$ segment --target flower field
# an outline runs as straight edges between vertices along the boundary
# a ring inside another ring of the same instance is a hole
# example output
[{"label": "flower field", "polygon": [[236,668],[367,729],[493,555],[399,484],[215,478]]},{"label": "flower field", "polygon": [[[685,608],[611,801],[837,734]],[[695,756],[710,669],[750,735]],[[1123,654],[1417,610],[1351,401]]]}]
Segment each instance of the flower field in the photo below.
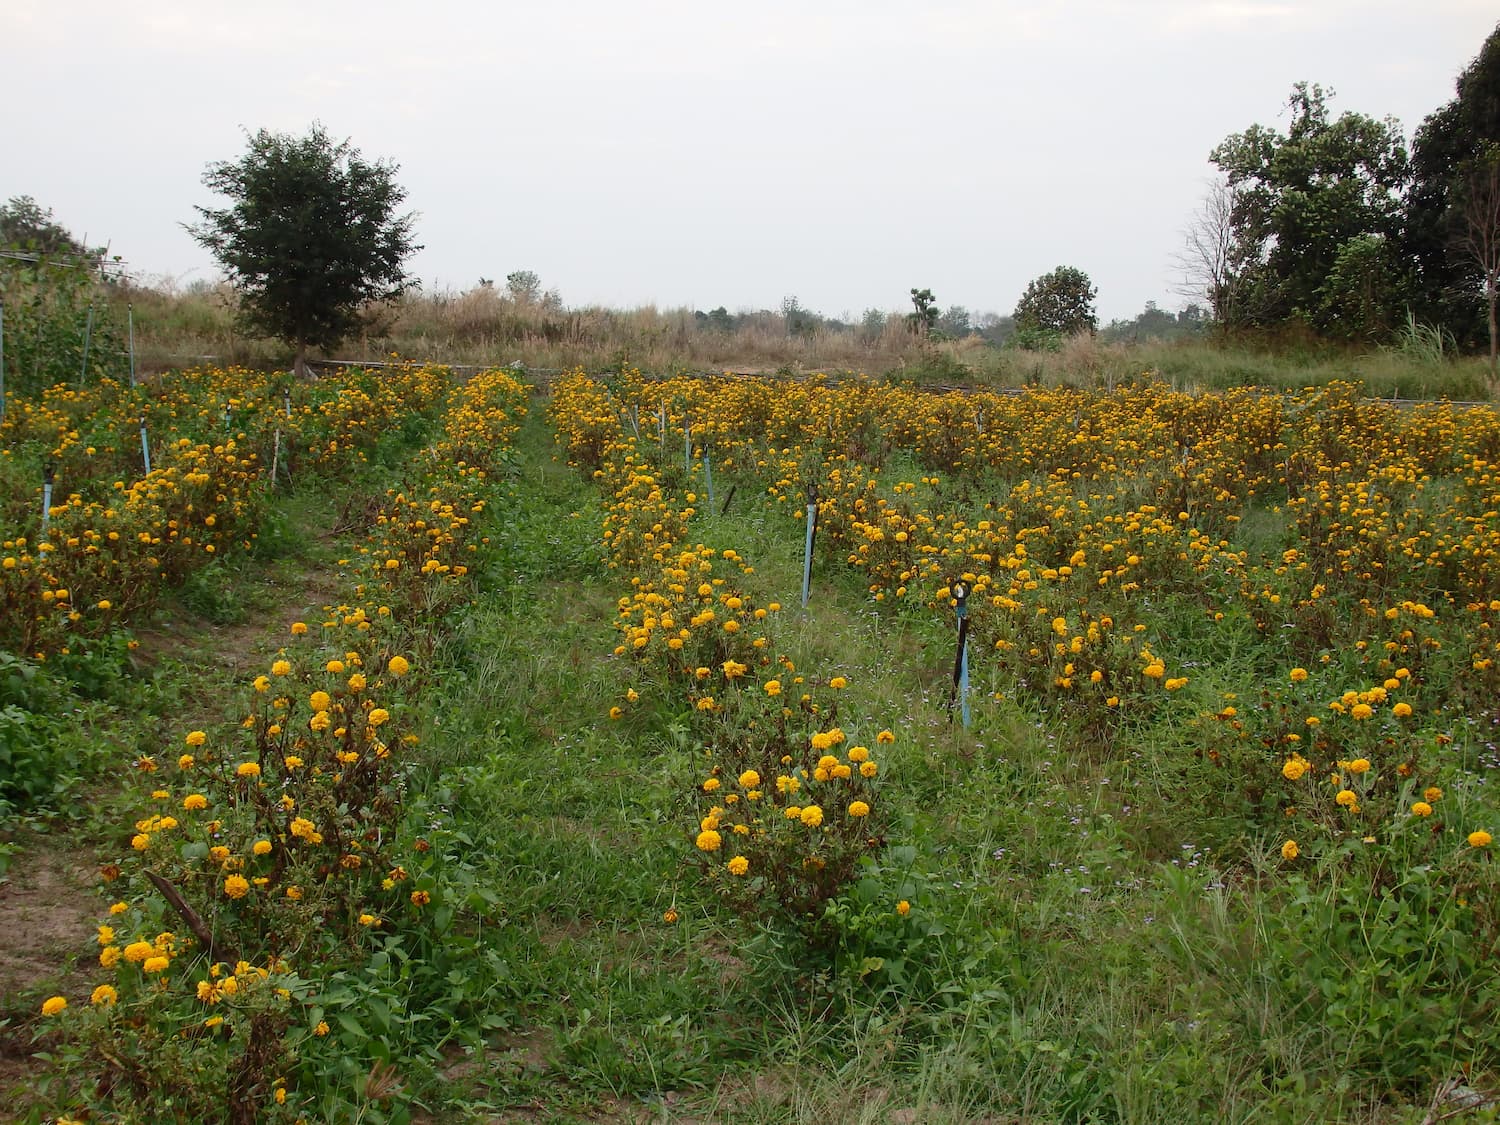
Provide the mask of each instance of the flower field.
[{"label": "flower field", "polygon": [[[1499,1078],[1493,1041],[1500,917],[1494,850],[1500,713],[1500,418],[1443,402],[1398,409],[1339,382],[1295,393],[1182,394],[1148,378],[1118,389],[934,394],[877,381],[565,375],[542,393],[497,370],[461,382],[444,369],[411,367],[296,384],[243,370],[186,372],[133,388],[107,383],[10,400],[0,430],[5,489],[0,617],[13,693],[0,811],[57,818],[85,720],[109,733],[90,759],[111,796],[84,820],[100,855],[100,914],[66,974],[0,1014],[38,1056],[29,1121],[477,1120],[1046,1121],[1411,1121],[1483,1104]],[[232,566],[249,581],[297,504],[335,513],[338,599],[314,617],[268,621],[254,672],[190,714],[153,714],[129,658],[135,638],[195,575]],[[42,533],[42,481],[55,481]]]}]

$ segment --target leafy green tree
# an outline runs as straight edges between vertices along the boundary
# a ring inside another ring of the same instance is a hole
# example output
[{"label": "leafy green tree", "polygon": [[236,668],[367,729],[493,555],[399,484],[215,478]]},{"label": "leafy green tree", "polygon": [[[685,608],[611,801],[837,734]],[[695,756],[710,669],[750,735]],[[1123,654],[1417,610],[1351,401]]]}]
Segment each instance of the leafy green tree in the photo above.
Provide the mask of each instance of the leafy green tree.
[{"label": "leafy green tree", "polygon": [[506,284],[509,297],[518,304],[529,305],[536,303],[541,296],[541,282],[538,274],[530,270],[518,270],[507,275]]},{"label": "leafy green tree", "polygon": [[419,248],[412,239],[413,214],[397,214],[406,192],[395,182],[395,164],[365,161],[347,140],[335,144],[317,123],[303,138],[261,130],[249,138],[248,151],[236,161],[211,164],[203,177],[206,185],[231,200],[225,209],[196,207],[203,220],[186,229],[220,261],[241,298],[241,321],[249,328],[281,339],[296,348],[295,371],[305,376],[308,349],[335,345],[357,327],[360,311],[370,302],[395,297],[412,286],[403,262]]},{"label": "leafy green tree", "polygon": [[1092,331],[1098,326],[1094,302],[1098,292],[1084,271],[1071,266],[1061,266],[1031,281],[1016,306],[1014,317],[1017,330],[1029,336],[1038,333],[1072,334],[1081,331]]},{"label": "leafy green tree", "polygon": [[935,327],[944,336],[950,339],[960,339],[969,335],[972,330],[972,320],[970,312],[966,307],[954,305],[948,308],[938,317]]},{"label": "leafy green tree", "polygon": [[12,198],[0,208],[0,248],[26,251],[50,255],[69,255],[83,257],[102,257],[104,252],[87,248],[63,227],[54,221],[52,209],[44,209],[31,197],[25,195]]},{"label": "leafy green tree", "polygon": [[915,331],[924,336],[930,333],[937,323],[939,312],[935,298],[931,290],[912,288],[910,293],[914,311],[907,315],[907,321]]},{"label": "leafy green tree", "polygon": [[[1306,82],[1295,85],[1288,102],[1293,118],[1287,134],[1257,124],[1222,141],[1209,158],[1225,173],[1232,196],[1230,267],[1235,295],[1233,328],[1274,326],[1299,319],[1320,330],[1342,330],[1335,322],[1343,301],[1323,288],[1350,241],[1373,235],[1395,243],[1403,226],[1403,192],[1410,172],[1401,126],[1392,117],[1382,120],[1347,112],[1331,120],[1327,102],[1332,93]],[[1386,310],[1378,320],[1393,320],[1396,310]]]},{"label": "leafy green tree", "polygon": [[1464,221],[1459,197],[1467,173],[1489,145],[1500,143],[1500,29],[1499,25],[1486,39],[1478,55],[1457,79],[1455,98],[1427,117],[1417,131],[1412,146],[1412,179],[1407,199],[1403,237],[1405,252],[1415,274],[1414,312],[1420,320],[1446,327],[1461,344],[1473,345],[1482,337],[1485,317],[1479,287],[1474,284],[1471,262],[1453,252],[1454,242],[1463,238]]}]

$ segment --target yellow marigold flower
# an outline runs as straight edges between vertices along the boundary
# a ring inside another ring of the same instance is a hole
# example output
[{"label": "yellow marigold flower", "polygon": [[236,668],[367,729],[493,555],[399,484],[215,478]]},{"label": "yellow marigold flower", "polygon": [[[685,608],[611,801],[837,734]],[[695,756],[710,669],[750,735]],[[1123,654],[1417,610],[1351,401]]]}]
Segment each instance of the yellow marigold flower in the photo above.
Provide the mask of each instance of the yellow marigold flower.
[{"label": "yellow marigold flower", "polygon": [[247,761],[239,764],[236,768],[236,775],[242,777],[258,777],[262,773],[258,763],[251,761]]},{"label": "yellow marigold flower", "polygon": [[336,659],[331,659],[325,665],[325,670],[333,674],[342,674],[346,671],[346,667],[343,661]]},{"label": "yellow marigold flower", "polygon": [[296,885],[288,885],[285,889],[285,897],[292,901],[300,901],[303,896],[301,888]]},{"label": "yellow marigold flower", "polygon": [[1298,683],[1305,682],[1308,678],[1308,671],[1300,666],[1292,668],[1289,674],[1291,682]]},{"label": "yellow marigold flower", "polygon": [[308,631],[308,627],[304,622],[299,621],[291,623],[290,632],[294,635],[305,635]]},{"label": "yellow marigold flower", "polygon": [[258,857],[269,854],[272,850],[272,845],[270,841],[266,839],[260,839],[255,841],[252,847],[252,854]]},{"label": "yellow marigold flower", "polygon": [[877,744],[889,744],[894,743],[895,737],[893,733],[887,729],[883,729],[878,733],[876,738]]},{"label": "yellow marigold flower", "polygon": [[410,665],[407,659],[400,655],[396,655],[391,657],[387,665],[388,670],[393,676],[400,677],[406,675],[410,669]]},{"label": "yellow marigold flower", "polygon": [[1440,800],[1443,796],[1443,790],[1438,787],[1434,786],[1426,789],[1423,795],[1425,800],[1432,802]]},{"label": "yellow marigold flower", "polygon": [[1467,841],[1470,846],[1477,849],[1487,847],[1492,841],[1492,837],[1489,832],[1482,830],[1477,830],[1468,834]]},{"label": "yellow marigold flower", "polygon": [[58,1014],[68,1007],[68,1001],[63,996],[53,996],[44,1001],[41,1011],[44,1016],[53,1016]]},{"label": "yellow marigold flower", "polygon": [[170,962],[168,957],[158,954],[146,959],[142,965],[143,972],[155,974],[164,972],[169,968]]},{"label": "yellow marigold flower", "polygon": [[121,958],[122,954],[120,947],[111,945],[104,948],[99,955],[99,962],[103,968],[114,968],[118,963]]},{"label": "yellow marigold flower", "polygon": [[670,908],[663,913],[662,918],[663,922],[667,924],[675,924],[679,919],[678,911]]},{"label": "yellow marigold flower", "polygon": [[320,1020],[315,1026],[313,1030],[316,1036],[323,1037],[329,1034],[330,1028],[326,1021]]},{"label": "yellow marigold flower", "polygon": [[1164,685],[1165,689],[1169,691],[1177,691],[1188,683],[1188,677],[1177,677],[1175,678],[1169,678],[1165,680]]},{"label": "yellow marigold flower", "polygon": [[855,800],[849,804],[847,812],[851,817],[860,818],[866,817],[870,811],[870,806],[865,802],[861,800]]},{"label": "yellow marigold flower", "polygon": [[1350,772],[1358,775],[1369,771],[1371,767],[1371,763],[1366,758],[1358,758],[1348,762],[1348,768]]},{"label": "yellow marigold flower", "polygon": [[383,708],[376,708],[371,711],[367,717],[369,724],[373,726],[380,726],[390,719],[389,711]]},{"label": "yellow marigold flower", "polygon": [[256,678],[253,683],[254,690],[258,693],[264,693],[268,691],[270,686],[270,681],[268,677],[261,675]]},{"label": "yellow marigold flower", "polygon": [[244,897],[248,892],[250,888],[248,881],[237,873],[226,877],[223,886],[224,894],[233,899],[239,899]]},{"label": "yellow marigold flower", "polygon": [[1285,762],[1281,771],[1286,780],[1297,781],[1305,774],[1308,768],[1308,763],[1300,758],[1292,758]]},{"label": "yellow marigold flower", "polygon": [[151,836],[146,833],[139,833],[132,837],[131,844],[133,849],[139,851],[144,851],[149,848],[151,841]]},{"label": "yellow marigold flower", "polygon": [[1282,845],[1280,851],[1284,860],[1291,861],[1297,859],[1300,853],[1299,847],[1295,840],[1288,839]]},{"label": "yellow marigold flower", "polygon": [[108,911],[110,915],[115,916],[127,912],[129,908],[128,904],[122,901],[117,901],[110,906]]},{"label": "yellow marigold flower", "polygon": [[771,697],[775,697],[780,695],[782,690],[782,686],[779,680],[773,679],[766,682],[764,686],[764,690],[767,695]]},{"label": "yellow marigold flower", "polygon": [[719,849],[722,843],[722,838],[718,832],[713,830],[704,830],[699,833],[695,841],[696,846],[699,850],[708,851],[715,851]]},{"label": "yellow marigold flower", "polygon": [[611,720],[618,720],[622,718],[624,714],[623,709],[617,705],[611,707],[608,714]]},{"label": "yellow marigold flower", "polygon": [[702,782],[702,788],[704,792],[713,792],[719,789],[721,784],[718,778],[711,777]]},{"label": "yellow marigold flower", "polygon": [[832,678],[829,682],[830,689],[841,690],[847,687],[848,681],[844,676],[840,675]]},{"label": "yellow marigold flower", "polygon": [[732,680],[744,676],[748,669],[746,665],[731,659],[721,663],[721,669],[726,679]]},{"label": "yellow marigold flower", "polygon": [[416,890],[411,892],[410,899],[413,904],[419,907],[424,906],[430,903],[431,899],[430,893],[425,890]]},{"label": "yellow marigold flower", "polygon": [[911,908],[909,901],[902,899],[896,905],[896,911],[900,916],[905,917],[909,915]]},{"label": "yellow marigold flower", "polygon": [[1356,805],[1357,799],[1357,795],[1348,789],[1343,789],[1338,792],[1335,799],[1338,805],[1352,809]]},{"label": "yellow marigold flower", "polygon": [[870,759],[861,763],[859,769],[861,776],[867,779],[876,777],[878,770],[878,764]]},{"label": "yellow marigold flower", "polygon": [[831,776],[836,779],[843,780],[850,778],[852,771],[850,766],[844,763],[837,763],[828,771]]},{"label": "yellow marigold flower", "polygon": [[745,770],[740,776],[738,780],[741,787],[745,789],[753,789],[759,787],[762,779],[756,770]]},{"label": "yellow marigold flower", "polygon": [[178,765],[179,769],[186,770],[193,768],[196,763],[194,756],[189,754],[182,754],[178,760]]},{"label": "yellow marigold flower", "polygon": [[332,701],[330,695],[325,691],[319,690],[313,692],[309,698],[309,705],[313,711],[327,711],[331,706]]},{"label": "yellow marigold flower", "polygon": [[94,989],[91,995],[91,1005],[105,1007],[115,1004],[118,999],[118,992],[114,987],[108,984],[101,984]]},{"label": "yellow marigold flower", "polygon": [[855,763],[861,763],[867,760],[869,756],[869,751],[867,747],[863,746],[856,746],[851,748],[848,754],[849,761]]},{"label": "yellow marigold flower", "polygon": [[185,737],[185,742],[187,746],[194,747],[202,746],[206,741],[207,736],[205,732],[201,730],[192,730]]},{"label": "yellow marigold flower", "polygon": [[274,662],[271,668],[272,675],[279,676],[284,676],[290,674],[292,669],[289,661],[281,659]]},{"label": "yellow marigold flower", "polygon": [[788,805],[784,811],[785,818],[791,820],[796,820],[800,819],[802,810],[800,806],[792,805]]},{"label": "yellow marigold flower", "polygon": [[749,864],[747,858],[742,855],[736,855],[726,865],[730,874],[737,876],[743,876],[748,872]]},{"label": "yellow marigold flower", "polygon": [[819,827],[823,820],[823,812],[820,806],[811,805],[801,809],[800,820],[806,827]]},{"label": "yellow marigold flower", "polygon": [[1399,718],[1406,718],[1411,716],[1413,712],[1412,706],[1405,702],[1398,702],[1392,707],[1392,714]]},{"label": "yellow marigold flower", "polygon": [[1426,817],[1431,815],[1433,811],[1432,806],[1428,803],[1424,801],[1418,801],[1413,803],[1410,810],[1413,816]]},{"label": "yellow marigold flower", "polygon": [[1370,718],[1373,714],[1373,710],[1371,706],[1365,703],[1356,703],[1351,709],[1350,714],[1356,720],[1364,720]]},{"label": "yellow marigold flower", "polygon": [[363,673],[356,672],[348,677],[347,684],[351,691],[358,692],[363,691],[366,686],[367,681]]},{"label": "yellow marigold flower", "polygon": [[375,923],[376,917],[368,913],[361,913],[357,920],[359,925],[368,927]]},{"label": "yellow marigold flower", "polygon": [[122,953],[127,962],[139,964],[156,953],[155,946],[151,943],[142,940],[138,940],[127,945]]}]

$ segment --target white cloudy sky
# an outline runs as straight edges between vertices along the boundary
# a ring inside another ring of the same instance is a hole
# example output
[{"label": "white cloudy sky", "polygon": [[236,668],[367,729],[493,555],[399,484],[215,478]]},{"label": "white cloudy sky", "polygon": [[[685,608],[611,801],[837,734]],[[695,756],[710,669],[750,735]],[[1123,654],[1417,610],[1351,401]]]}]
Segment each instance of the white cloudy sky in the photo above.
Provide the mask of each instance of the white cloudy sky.
[{"label": "white cloudy sky", "polygon": [[787,294],[826,314],[905,307],[910,287],[931,287],[940,304],[1009,312],[1029,279],[1063,263],[1086,269],[1097,285],[1103,319],[1132,316],[1150,299],[1175,308],[1173,253],[1213,171],[1206,156],[1220,139],[1255,122],[1277,124],[1292,83],[1306,78],[1337,90],[1334,109],[1396,116],[1409,132],[1454,93],[1453,81],[1497,24],[1494,0],[1131,0],[740,0],[566,0],[474,3],[319,0],[4,0],[0,12],[6,106],[0,117],[0,198],[31,194],[74,233],[110,243],[137,274],[188,280],[214,276],[213,262],[180,227],[213,198],[200,183],[205,164],[241,153],[246,129],[301,132],[315,119],[371,157],[397,162],[424,248],[412,265],[426,285],[460,289],[525,267],[573,304],[776,307]]}]

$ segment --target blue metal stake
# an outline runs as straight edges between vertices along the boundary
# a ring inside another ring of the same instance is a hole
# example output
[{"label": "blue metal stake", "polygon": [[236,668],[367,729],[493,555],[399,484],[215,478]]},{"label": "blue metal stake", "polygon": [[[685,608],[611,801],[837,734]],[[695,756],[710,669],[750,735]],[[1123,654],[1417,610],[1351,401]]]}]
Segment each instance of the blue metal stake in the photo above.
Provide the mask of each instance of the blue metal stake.
[{"label": "blue metal stake", "polygon": [[44,480],[42,514],[42,523],[41,539],[46,540],[50,518],[51,501],[54,483],[54,466],[49,462],[44,468]]},{"label": "blue metal stake", "polygon": [[807,505],[806,514],[805,557],[803,574],[802,595],[802,608],[806,608],[809,602],[810,592],[810,578],[814,537],[817,515],[817,507],[816,502],[811,502]]},{"label": "blue metal stake", "polygon": [[704,464],[705,468],[707,489],[710,509],[715,505],[711,456],[706,448],[704,454]]},{"label": "blue metal stake", "polygon": [[965,729],[969,729],[971,725],[971,711],[969,695],[969,665],[967,647],[965,643],[961,656],[960,698],[962,722]]},{"label": "blue metal stake", "polygon": [[151,473],[151,464],[147,429],[145,416],[143,414],[140,419],[140,433],[143,462],[146,476]]},{"label": "blue metal stake", "polygon": [[953,687],[948,704],[951,723],[952,710],[955,696],[959,696],[963,724],[966,729],[970,727],[971,715],[968,694],[969,680],[967,650],[967,637],[969,621],[967,607],[968,586],[962,581],[953,583],[952,590],[958,626],[957,649],[953,674]]}]

